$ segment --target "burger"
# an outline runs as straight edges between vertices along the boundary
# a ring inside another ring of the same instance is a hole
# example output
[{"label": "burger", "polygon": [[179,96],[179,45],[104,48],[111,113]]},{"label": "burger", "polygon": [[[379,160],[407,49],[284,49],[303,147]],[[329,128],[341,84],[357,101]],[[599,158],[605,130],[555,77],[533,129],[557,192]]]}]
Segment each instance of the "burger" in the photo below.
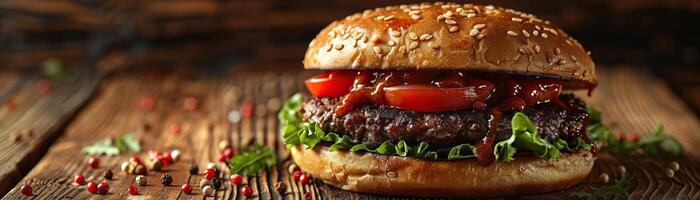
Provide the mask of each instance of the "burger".
[{"label": "burger", "polygon": [[491,197],[540,193],[564,189],[575,185],[589,174],[595,160],[596,149],[586,133],[589,116],[584,102],[569,91],[592,90],[597,83],[594,64],[586,50],[574,39],[550,22],[522,12],[498,7],[464,4],[423,3],[371,9],[333,22],[321,31],[310,43],[303,62],[305,69],[324,70],[303,82],[310,93],[294,95],[286,101],[279,115],[281,122],[281,134],[293,160],[304,173],[344,190],[383,195],[435,197]]}]

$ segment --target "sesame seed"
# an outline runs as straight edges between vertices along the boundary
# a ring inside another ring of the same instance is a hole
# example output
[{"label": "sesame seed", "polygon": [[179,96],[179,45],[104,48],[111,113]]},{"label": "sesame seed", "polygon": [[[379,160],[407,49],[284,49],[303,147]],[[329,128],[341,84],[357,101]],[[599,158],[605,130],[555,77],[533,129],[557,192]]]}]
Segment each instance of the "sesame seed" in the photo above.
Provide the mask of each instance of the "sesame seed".
[{"label": "sesame seed", "polygon": [[535,36],[538,36],[539,34],[540,33],[536,30],[534,30],[532,34]]},{"label": "sesame seed", "polygon": [[514,17],[513,16],[512,21],[518,22],[522,22],[522,19],[520,18]]},{"label": "sesame seed", "polygon": [[527,55],[527,52],[524,50],[526,49],[520,48],[516,50],[521,54],[526,55]]},{"label": "sesame seed", "polygon": [[407,13],[410,15],[417,15],[421,13],[421,11],[419,10],[412,10]]},{"label": "sesame seed", "polygon": [[569,40],[568,39],[565,41],[568,45],[573,46],[573,43]]},{"label": "sesame seed", "polygon": [[391,15],[386,17],[383,19],[386,21],[392,20],[394,17],[394,15]]},{"label": "sesame seed", "polygon": [[479,40],[483,38],[484,36],[484,34],[480,34],[476,36],[476,39]]},{"label": "sesame seed", "polygon": [[673,162],[669,163],[669,168],[673,169],[674,171],[678,171],[680,168],[680,166],[678,162],[676,161],[671,161]]},{"label": "sesame seed", "polygon": [[395,46],[396,44],[396,42],[392,40],[390,40],[386,43],[390,46]]},{"label": "sesame seed", "polygon": [[444,9],[448,9],[451,7],[448,5],[442,5],[441,8]]},{"label": "sesame seed", "polygon": [[335,49],[338,50],[339,50],[343,49],[344,45],[342,44],[337,44],[336,46],[335,44]]},{"label": "sesame seed", "polygon": [[570,56],[571,60],[576,61],[577,61],[577,59],[573,54],[571,55]]},{"label": "sesame seed", "polygon": [[456,24],[457,22],[456,21],[451,19],[447,19],[446,21],[445,19],[445,23],[452,25]]},{"label": "sesame seed", "polygon": [[357,40],[351,40],[351,46],[353,47],[357,47]]},{"label": "sesame seed", "polygon": [[546,33],[542,33],[541,36],[541,37],[546,39],[547,37],[548,39],[548,35]]},{"label": "sesame seed", "polygon": [[447,11],[447,12],[443,14],[445,18],[449,18],[453,17],[453,14],[455,14],[451,11]]},{"label": "sesame seed", "polygon": [[415,32],[411,32],[410,34],[409,32],[409,38],[413,40],[418,40],[418,36]]},{"label": "sesame seed", "polygon": [[438,21],[440,21],[446,18],[442,15],[438,15],[437,18]]},{"label": "sesame seed", "polygon": [[459,30],[459,27],[457,26],[452,26],[449,28],[449,32],[453,33]]},{"label": "sesame seed", "polygon": [[591,52],[589,51],[585,52],[589,55],[591,55]]},{"label": "sesame seed", "polygon": [[414,20],[419,20],[422,18],[418,15],[411,15],[411,18]]},{"label": "sesame seed", "polygon": [[381,16],[377,16],[376,19],[379,20],[384,20],[384,16],[380,15]]},{"label": "sesame seed", "polygon": [[492,5],[487,5],[489,6],[485,6],[485,9],[492,10],[496,8]]},{"label": "sesame seed", "polygon": [[555,48],[555,55],[559,55],[561,52],[560,48]]},{"label": "sesame seed", "polygon": [[542,30],[540,26],[539,25],[535,25],[535,28],[538,30]]},{"label": "sesame seed", "polygon": [[675,176],[675,171],[672,169],[666,169],[665,172],[667,177],[672,178]]},{"label": "sesame seed", "polygon": [[428,65],[429,63],[429,61],[427,60],[423,60],[422,63],[422,65]]},{"label": "sesame seed", "polygon": [[530,35],[526,30],[522,30],[523,35],[527,38],[528,37],[530,37]]},{"label": "sesame seed", "polygon": [[439,47],[440,46],[434,43],[431,42],[427,45],[430,47],[434,49],[438,49]]},{"label": "sesame seed", "polygon": [[477,29],[481,29],[485,27],[487,25],[483,24],[477,24],[472,28]]},{"label": "sesame seed", "polygon": [[513,36],[517,36],[518,34],[516,32],[512,31],[507,31],[507,34]]},{"label": "sesame seed", "polygon": [[458,15],[466,17],[469,15],[467,14],[471,14],[470,13],[463,11],[458,13],[460,14]]},{"label": "sesame seed", "polygon": [[374,52],[379,55],[383,53],[382,52],[381,48],[374,46],[376,47],[373,47]]},{"label": "sesame seed", "polygon": [[407,52],[406,46],[402,46],[399,48],[399,52],[402,54],[406,54]]},{"label": "sesame seed", "polygon": [[408,49],[409,47],[409,51],[410,50],[417,48],[418,44],[418,42],[412,42],[411,44],[410,42]]},{"label": "sesame seed", "polygon": [[418,5],[414,5],[410,6],[410,8],[411,9],[415,10],[420,9],[420,6]]},{"label": "sesame seed", "polygon": [[432,36],[431,34],[424,34],[420,36],[420,40],[426,41],[424,40],[429,40],[433,37]]},{"label": "sesame seed", "polygon": [[535,49],[534,47],[536,53],[539,53],[541,49],[539,45],[535,45]]},{"label": "sesame seed", "polygon": [[360,40],[361,42],[366,43],[368,39],[368,37],[366,36],[362,36]]},{"label": "sesame seed", "polygon": [[333,49],[333,45],[331,44],[330,44],[326,46],[325,50],[328,52],[332,49]]},{"label": "sesame seed", "polygon": [[565,60],[559,60],[558,64],[559,63],[561,65],[563,65],[567,63],[567,61]]},{"label": "sesame seed", "polygon": [[395,37],[400,37],[401,36],[401,32],[397,31],[391,31],[391,35]]},{"label": "sesame seed", "polygon": [[469,36],[471,37],[476,36],[479,32],[479,30],[477,29],[471,29],[470,33],[469,31]]},{"label": "sesame seed", "polygon": [[462,12],[463,10],[463,8],[458,8],[457,7],[456,12]]},{"label": "sesame seed", "polygon": [[476,16],[477,15],[473,13],[469,13],[467,16],[467,18],[472,18]]},{"label": "sesame seed", "polygon": [[558,32],[556,30],[549,28],[545,29],[553,35],[556,36],[558,36]]}]

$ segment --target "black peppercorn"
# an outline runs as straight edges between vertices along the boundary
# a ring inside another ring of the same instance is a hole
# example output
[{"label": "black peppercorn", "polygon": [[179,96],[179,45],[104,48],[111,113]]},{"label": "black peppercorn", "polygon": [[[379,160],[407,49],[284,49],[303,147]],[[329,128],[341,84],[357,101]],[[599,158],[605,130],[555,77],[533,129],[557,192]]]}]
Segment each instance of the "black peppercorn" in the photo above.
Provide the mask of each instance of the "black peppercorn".
[{"label": "black peppercorn", "polygon": [[197,175],[199,170],[198,166],[194,164],[192,164],[189,170],[190,175]]},{"label": "black peppercorn", "polygon": [[221,180],[218,178],[216,177],[211,180],[211,181],[213,188],[217,190],[221,188],[222,184]]},{"label": "black peppercorn", "polygon": [[213,168],[215,176],[215,177],[219,177],[220,173],[220,170],[219,169],[215,167],[216,168]]},{"label": "black peppercorn", "polygon": [[171,175],[167,174],[169,173],[164,173],[161,177],[161,183],[166,186],[168,186],[172,183],[172,179]]},{"label": "black peppercorn", "polygon": [[285,196],[287,189],[286,184],[285,184],[282,182],[277,182],[277,185],[276,183],[275,188],[279,195],[284,196]]},{"label": "black peppercorn", "polygon": [[113,174],[111,170],[108,170],[104,171],[103,175],[106,180],[111,180],[113,176]]}]

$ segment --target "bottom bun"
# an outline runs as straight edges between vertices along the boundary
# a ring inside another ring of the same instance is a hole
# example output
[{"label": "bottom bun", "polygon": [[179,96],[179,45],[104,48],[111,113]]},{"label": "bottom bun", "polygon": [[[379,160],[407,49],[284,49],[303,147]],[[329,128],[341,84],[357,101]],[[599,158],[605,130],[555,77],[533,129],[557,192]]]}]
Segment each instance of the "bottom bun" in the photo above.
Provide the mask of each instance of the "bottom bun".
[{"label": "bottom bun", "polygon": [[595,159],[590,152],[585,151],[569,154],[564,154],[558,159],[545,160],[534,156],[521,156],[510,162],[495,162],[487,167],[482,167],[473,159],[450,161],[434,161],[415,159],[407,157],[391,156],[368,153],[355,153],[344,151],[330,152],[327,147],[319,146],[309,150],[297,145],[290,149],[293,159],[303,171],[318,179],[342,189],[357,192],[386,195],[401,196],[434,197],[464,197],[469,198],[506,196],[547,192],[568,188],[578,183],[590,173]]}]

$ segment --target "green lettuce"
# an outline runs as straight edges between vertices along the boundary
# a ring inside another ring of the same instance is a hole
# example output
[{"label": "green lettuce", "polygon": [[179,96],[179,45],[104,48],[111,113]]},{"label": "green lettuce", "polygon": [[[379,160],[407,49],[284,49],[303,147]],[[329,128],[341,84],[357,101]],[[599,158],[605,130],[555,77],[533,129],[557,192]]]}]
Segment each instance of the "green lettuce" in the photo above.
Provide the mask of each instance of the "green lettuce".
[{"label": "green lettuce", "polygon": [[[402,140],[395,144],[390,141],[386,141],[374,149],[352,139],[345,135],[324,131],[316,122],[302,122],[299,110],[304,98],[301,94],[296,94],[285,102],[278,116],[283,125],[280,131],[286,145],[290,147],[294,145],[303,144],[305,148],[313,148],[321,143],[329,144],[329,151],[337,151],[344,150],[352,152],[367,152],[385,155],[393,155],[405,157],[411,157],[430,160],[436,159],[447,160],[453,160],[474,158],[476,154],[475,146],[468,144],[461,144],[445,148],[431,148],[427,142],[411,145]],[[583,148],[590,148],[581,138],[574,144],[569,144],[563,140],[558,140],[552,143],[539,137],[536,127],[524,113],[516,113],[512,120],[512,128],[513,132],[510,138],[495,144],[493,153],[498,160],[505,161],[512,161],[518,149],[531,151],[543,158],[558,158],[564,149],[571,151]]]}]

